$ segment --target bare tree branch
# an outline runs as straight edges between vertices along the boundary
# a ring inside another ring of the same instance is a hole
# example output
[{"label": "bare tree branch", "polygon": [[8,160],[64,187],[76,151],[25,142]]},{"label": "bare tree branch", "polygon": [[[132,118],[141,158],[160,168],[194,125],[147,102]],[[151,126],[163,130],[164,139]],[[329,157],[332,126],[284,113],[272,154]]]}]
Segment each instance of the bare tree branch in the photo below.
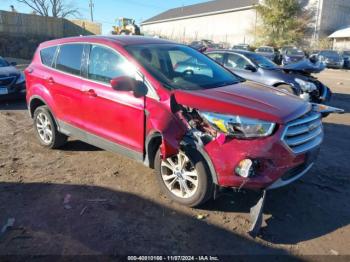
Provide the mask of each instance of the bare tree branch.
[{"label": "bare tree branch", "polygon": [[24,4],[31,8],[34,11],[40,15],[44,16],[48,16],[64,18],[68,16],[75,16],[79,15],[79,11],[77,7],[76,9],[72,4],[66,4],[64,0],[17,0],[17,2]]}]

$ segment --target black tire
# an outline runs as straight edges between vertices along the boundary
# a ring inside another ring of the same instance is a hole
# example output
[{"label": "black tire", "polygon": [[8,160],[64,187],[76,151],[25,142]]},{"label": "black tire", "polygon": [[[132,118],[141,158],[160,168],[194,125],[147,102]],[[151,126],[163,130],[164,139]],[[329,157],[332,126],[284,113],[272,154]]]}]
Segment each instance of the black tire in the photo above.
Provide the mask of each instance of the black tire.
[{"label": "black tire", "polygon": [[159,148],[155,157],[155,170],[157,177],[158,182],[163,192],[171,199],[183,205],[191,207],[195,207],[203,204],[210,199],[213,195],[214,184],[213,184],[209,169],[207,166],[206,162],[201,156],[199,152],[193,148],[187,147],[182,151],[190,160],[198,175],[198,185],[194,195],[188,198],[182,198],[177,196],[170,191],[166,185],[162,177],[161,168],[161,162],[160,152]]},{"label": "black tire", "polygon": [[280,84],[282,85],[279,85],[275,88],[281,89],[279,90],[285,91],[291,94],[294,94],[295,96],[295,93],[293,89],[290,85],[284,84]]},{"label": "black tire", "polygon": [[[34,124],[34,130],[35,134],[41,145],[47,148],[54,149],[56,149],[62,146],[66,143],[68,137],[65,135],[59,132],[55,121],[52,115],[47,106],[39,106],[34,112],[34,119],[33,117]],[[39,120],[38,117],[41,114],[45,116],[51,126],[52,135],[52,139],[48,142],[43,140],[43,139],[39,133],[38,125],[37,124]]]}]

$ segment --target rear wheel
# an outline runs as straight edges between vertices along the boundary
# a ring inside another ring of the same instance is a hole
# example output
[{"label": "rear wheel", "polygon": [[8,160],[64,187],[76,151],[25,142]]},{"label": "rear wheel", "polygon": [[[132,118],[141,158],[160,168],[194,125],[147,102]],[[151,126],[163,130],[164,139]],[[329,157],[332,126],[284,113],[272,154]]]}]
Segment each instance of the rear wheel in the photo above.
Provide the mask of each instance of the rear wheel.
[{"label": "rear wheel", "polygon": [[163,192],[170,198],[181,204],[192,207],[197,206],[204,203],[212,196],[213,184],[212,180],[205,161],[196,150],[190,148],[186,148],[174,156],[166,159],[161,159],[160,150],[158,150],[155,160],[155,169],[157,174],[157,178]]},{"label": "rear wheel", "polygon": [[58,148],[65,144],[67,140],[67,136],[59,132],[58,131],[57,126],[47,106],[40,106],[35,110],[34,115],[34,127],[35,133],[41,145],[45,147],[53,149]]}]

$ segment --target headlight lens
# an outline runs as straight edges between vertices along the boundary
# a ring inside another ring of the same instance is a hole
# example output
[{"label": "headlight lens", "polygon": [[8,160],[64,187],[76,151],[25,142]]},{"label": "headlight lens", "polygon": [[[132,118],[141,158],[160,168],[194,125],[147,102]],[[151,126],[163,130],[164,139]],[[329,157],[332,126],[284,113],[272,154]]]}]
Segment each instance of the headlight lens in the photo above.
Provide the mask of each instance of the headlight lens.
[{"label": "headlight lens", "polygon": [[214,128],[218,131],[238,138],[254,138],[265,137],[271,135],[276,125],[277,124],[259,120],[240,116],[230,115],[226,115],[208,112],[200,112],[200,115]]},{"label": "headlight lens", "polygon": [[314,83],[305,81],[301,79],[297,78],[294,80],[300,85],[301,89],[305,92],[311,92],[317,89],[316,85]]},{"label": "headlight lens", "polygon": [[21,73],[18,79],[17,78],[16,84],[19,84],[24,82],[25,81],[25,77],[23,73]]}]

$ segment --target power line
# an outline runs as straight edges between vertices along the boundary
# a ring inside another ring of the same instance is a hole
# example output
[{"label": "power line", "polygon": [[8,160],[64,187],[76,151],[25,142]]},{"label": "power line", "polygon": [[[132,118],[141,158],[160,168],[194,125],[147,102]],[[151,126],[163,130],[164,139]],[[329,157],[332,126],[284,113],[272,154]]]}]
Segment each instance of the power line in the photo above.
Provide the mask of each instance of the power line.
[{"label": "power line", "polygon": [[94,4],[92,0],[90,0],[89,4],[90,10],[91,19],[92,23],[94,20],[93,16],[93,12]]}]

